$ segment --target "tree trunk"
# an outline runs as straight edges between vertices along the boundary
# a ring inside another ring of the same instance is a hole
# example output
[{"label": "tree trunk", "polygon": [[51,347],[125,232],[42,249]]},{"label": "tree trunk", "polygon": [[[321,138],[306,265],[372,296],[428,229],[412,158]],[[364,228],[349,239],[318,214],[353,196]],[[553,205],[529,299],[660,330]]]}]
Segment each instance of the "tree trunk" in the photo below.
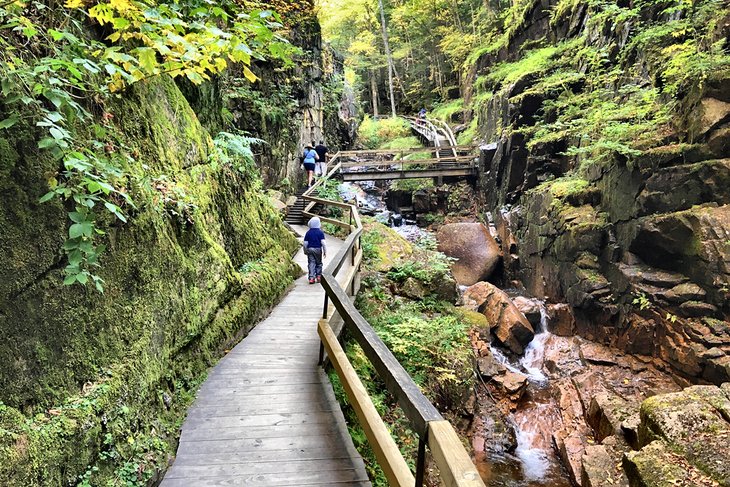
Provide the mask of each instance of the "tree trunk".
[{"label": "tree trunk", "polygon": [[388,69],[389,91],[392,113],[392,117],[397,117],[396,107],[394,95],[394,85],[393,78],[394,68],[392,56],[390,49],[389,44],[383,0],[378,0],[380,12],[383,42],[388,64]]},{"label": "tree trunk", "polygon": [[377,83],[374,69],[370,69],[370,82],[372,101],[372,105],[373,117],[376,118],[379,116],[378,99]]}]

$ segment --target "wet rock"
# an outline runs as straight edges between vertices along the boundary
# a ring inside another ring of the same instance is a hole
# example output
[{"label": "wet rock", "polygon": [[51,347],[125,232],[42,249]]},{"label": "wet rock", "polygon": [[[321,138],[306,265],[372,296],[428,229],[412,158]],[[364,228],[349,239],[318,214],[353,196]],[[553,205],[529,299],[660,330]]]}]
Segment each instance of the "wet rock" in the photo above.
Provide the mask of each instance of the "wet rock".
[{"label": "wet rock", "polygon": [[454,279],[449,275],[444,275],[430,283],[429,286],[432,294],[444,301],[451,303],[457,303],[460,296],[458,285]]},{"label": "wet rock", "polygon": [[586,447],[585,452],[582,457],[581,468],[581,487],[595,487],[624,486],[628,487],[628,480],[621,469],[617,467],[617,463],[605,445],[590,445]]},{"label": "wet rock", "polygon": [[648,264],[665,267],[688,276],[701,287],[711,289],[730,282],[730,246],[726,245],[727,237],[730,232],[730,205],[714,206],[709,204],[683,211],[647,217],[642,220],[635,237],[629,246],[630,250],[638,255]]},{"label": "wet rock", "polygon": [[503,375],[497,375],[492,377],[492,381],[494,382],[502,388],[511,396],[515,396],[517,397],[521,396],[528,384],[528,379],[525,375],[506,370]]},{"label": "wet rock", "polygon": [[639,442],[638,433],[640,425],[640,415],[638,409],[636,411],[621,422],[621,431],[625,440],[632,449],[639,450]]},{"label": "wet rock", "polygon": [[487,399],[484,399],[479,402],[479,409],[474,424],[474,433],[472,437],[472,443],[475,453],[487,452],[499,455],[514,451],[517,446],[516,434],[513,427],[504,420],[502,413],[496,405]]},{"label": "wet rock", "polygon": [[534,338],[534,331],[528,320],[516,307],[505,293],[490,283],[480,282],[468,288],[463,295],[464,306],[478,311],[485,315],[496,338],[513,352],[519,355],[523,353],[525,346]]},{"label": "wet rock", "polygon": [[523,313],[535,330],[539,329],[542,315],[540,306],[541,304],[537,299],[531,299],[521,296],[519,296],[512,299],[513,303],[522,314]]},{"label": "wet rock", "polygon": [[605,438],[614,435],[622,433],[621,424],[633,415],[637,415],[639,408],[639,404],[633,404],[614,394],[606,392],[594,396],[586,413],[586,418],[588,423],[593,429],[596,440],[600,442]]},{"label": "wet rock", "polygon": [[618,362],[616,355],[617,351],[593,342],[583,341],[580,346],[580,356],[584,363],[590,363],[604,365],[616,365]]},{"label": "wet rock", "polygon": [[720,484],[710,478],[680,455],[673,452],[664,441],[656,440],[639,451],[626,453],[623,460],[623,466],[631,487],[664,487],[687,486],[698,487],[702,486],[715,487]]},{"label": "wet rock", "polygon": [[477,357],[477,369],[480,375],[485,378],[492,378],[497,376],[506,372],[506,367],[502,364],[489,352],[488,354]]},{"label": "wet rock", "polygon": [[730,399],[723,389],[716,386],[692,386],[680,392],[655,396],[644,401],[641,406],[641,424],[639,432],[639,441],[642,446],[647,445],[655,440],[661,440],[674,452],[685,458],[687,462],[701,469],[722,485],[730,485],[730,408]]},{"label": "wet rock", "polygon": [[714,98],[704,98],[701,102],[702,116],[699,130],[697,135],[701,136],[704,135],[715,128],[721,123],[730,118],[730,103]]},{"label": "wet rock", "polygon": [[648,266],[639,264],[631,265],[619,263],[619,269],[629,282],[636,283],[644,283],[655,286],[664,288],[673,287],[688,281],[687,277],[678,273],[664,271]]},{"label": "wet rock", "polygon": [[573,482],[577,485],[581,485],[582,471],[582,460],[587,444],[586,440],[580,433],[576,432],[571,433],[565,436],[564,430],[554,433],[553,440],[561,460]]},{"label": "wet rock", "polygon": [[576,323],[570,305],[566,303],[548,304],[549,324],[549,330],[550,332],[560,336],[573,336],[575,333],[575,329]]},{"label": "wet rock", "polygon": [[663,295],[668,301],[676,303],[683,303],[687,301],[698,301],[703,299],[706,295],[706,291],[696,284],[692,283],[683,283],[674,287]]},{"label": "wet rock", "polygon": [[726,191],[727,182],[730,178],[730,159],[704,161],[693,164],[679,164],[653,171],[637,199],[640,215],[645,215],[689,209],[693,206],[714,201],[721,204],[730,202],[730,193]]},{"label": "wet rock", "polygon": [[501,252],[499,246],[484,225],[477,223],[455,223],[441,226],[437,234],[438,250],[450,257],[458,259],[452,266],[452,272],[458,283],[462,285],[472,285],[480,281],[488,279],[497,266],[501,258]]},{"label": "wet rock", "polygon": [[297,197],[295,196],[289,196],[286,200],[286,206],[289,207],[294,206],[294,203],[295,205],[297,201]]}]

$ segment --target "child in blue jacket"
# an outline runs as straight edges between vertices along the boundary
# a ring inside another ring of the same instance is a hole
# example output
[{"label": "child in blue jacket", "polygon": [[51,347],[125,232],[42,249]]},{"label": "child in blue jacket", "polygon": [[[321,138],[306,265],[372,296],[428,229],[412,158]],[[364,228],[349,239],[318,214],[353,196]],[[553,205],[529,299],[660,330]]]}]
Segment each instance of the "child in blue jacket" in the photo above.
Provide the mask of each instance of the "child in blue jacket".
[{"label": "child in blue jacket", "polygon": [[308,257],[308,275],[310,284],[321,281],[322,270],[323,266],[323,260],[326,256],[325,234],[321,229],[321,220],[317,217],[312,217],[308,223],[309,229],[305,235],[303,244],[305,253]]}]

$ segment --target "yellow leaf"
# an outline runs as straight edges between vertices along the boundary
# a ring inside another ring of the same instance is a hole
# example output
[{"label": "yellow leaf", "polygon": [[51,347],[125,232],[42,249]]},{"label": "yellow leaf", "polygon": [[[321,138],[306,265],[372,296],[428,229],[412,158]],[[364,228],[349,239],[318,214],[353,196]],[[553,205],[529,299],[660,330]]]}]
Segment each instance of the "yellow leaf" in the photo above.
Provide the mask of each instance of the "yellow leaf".
[{"label": "yellow leaf", "polygon": [[112,8],[120,12],[123,12],[134,9],[134,6],[127,0],[112,0],[109,2]]},{"label": "yellow leaf", "polygon": [[252,83],[253,83],[259,79],[257,77],[248,67],[244,66],[243,71],[243,73],[247,80],[248,80]]},{"label": "yellow leaf", "polygon": [[83,7],[83,0],[67,0],[65,4],[66,9],[67,8],[78,8]]}]

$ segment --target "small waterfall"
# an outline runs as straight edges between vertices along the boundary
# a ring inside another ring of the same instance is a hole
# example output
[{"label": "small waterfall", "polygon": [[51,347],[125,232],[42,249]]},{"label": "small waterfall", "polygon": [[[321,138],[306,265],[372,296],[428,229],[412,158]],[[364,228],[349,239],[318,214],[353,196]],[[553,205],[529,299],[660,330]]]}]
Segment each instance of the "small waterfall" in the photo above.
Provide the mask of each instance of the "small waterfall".
[{"label": "small waterfall", "polygon": [[535,444],[539,433],[535,428],[535,424],[531,419],[537,414],[525,414],[515,425],[516,440],[518,445],[514,452],[516,456],[522,463],[522,471],[525,479],[532,481],[540,480],[544,478],[550,468],[550,461],[546,451],[540,448],[536,448]]},{"label": "small waterfall", "polygon": [[520,364],[527,373],[529,380],[543,387],[547,385],[548,379],[543,370],[544,362],[545,343],[549,339],[551,335],[547,329],[548,319],[547,309],[542,301],[539,305],[541,318],[540,321],[540,327],[532,341],[528,345],[525,350],[524,356],[520,359]]}]

